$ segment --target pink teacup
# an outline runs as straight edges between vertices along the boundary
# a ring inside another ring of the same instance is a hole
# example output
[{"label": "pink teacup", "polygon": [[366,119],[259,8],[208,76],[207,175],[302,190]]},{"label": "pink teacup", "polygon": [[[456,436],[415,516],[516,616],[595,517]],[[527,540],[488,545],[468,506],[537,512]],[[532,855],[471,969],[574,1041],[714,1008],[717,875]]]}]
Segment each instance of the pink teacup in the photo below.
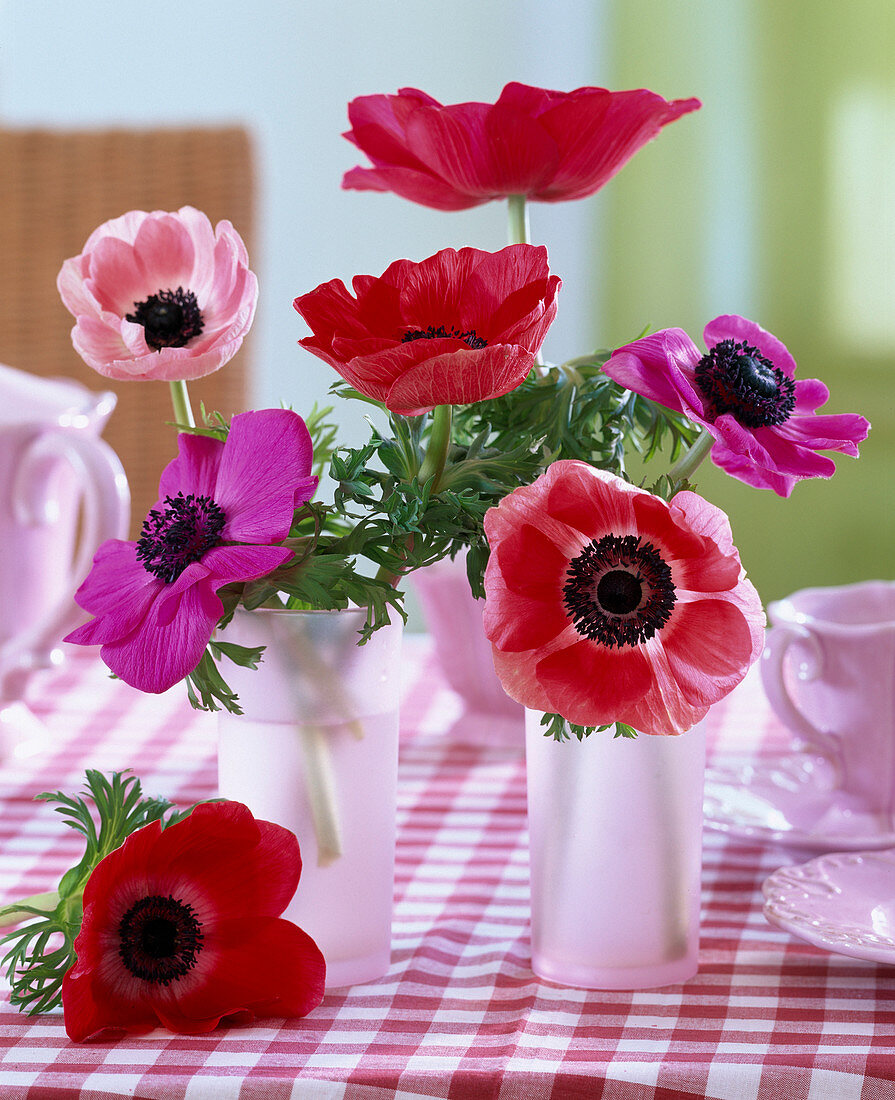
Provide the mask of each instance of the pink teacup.
[{"label": "pink teacup", "polygon": [[804,589],[768,606],[771,627],[761,665],[762,681],[773,710],[807,747],[827,758],[837,770],[837,805],[842,812],[890,813],[895,807],[895,583],[877,580],[839,587]]},{"label": "pink teacup", "polygon": [[74,591],[89,571],[92,556],[101,542],[111,537],[126,537],[130,496],[121,462],[99,435],[117,402],[112,392],[94,393],[75,382],[43,378],[0,365],[0,717],[7,725],[10,705],[21,699],[31,671],[51,664],[62,637],[82,621],[85,615],[73,602]]}]

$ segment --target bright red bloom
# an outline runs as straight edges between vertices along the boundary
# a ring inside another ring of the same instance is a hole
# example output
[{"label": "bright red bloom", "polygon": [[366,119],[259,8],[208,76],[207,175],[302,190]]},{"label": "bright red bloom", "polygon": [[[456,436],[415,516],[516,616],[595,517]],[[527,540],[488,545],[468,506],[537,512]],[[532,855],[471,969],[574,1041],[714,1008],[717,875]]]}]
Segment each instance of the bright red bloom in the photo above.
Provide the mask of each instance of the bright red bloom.
[{"label": "bright red bloom", "polygon": [[556,295],[562,281],[549,273],[546,248],[520,244],[491,253],[471,248],[445,249],[419,263],[401,259],[391,264],[381,277],[357,276],[353,279],[354,298],[337,278],[294,300],[294,306],[314,332],[300,344],[329,363],[351,386],[397,413],[417,416],[440,404],[467,404],[500,396],[516,388],[528,374],[556,312]]},{"label": "bright red bloom", "polygon": [[589,86],[565,93],[510,82],[495,104],[472,102],[445,106],[425,93],[411,88],[400,89],[396,96],[375,95],[356,98],[347,107],[352,129],[343,135],[366,154],[374,167],[352,169],[343,178],[342,188],[391,192],[436,209],[459,210],[518,193],[532,200],[552,202],[587,197],[607,183],[633,155],[671,121],[702,106],[698,99],[668,101],[645,89],[616,92]]},{"label": "bright red bloom", "polygon": [[163,830],[157,821],[139,830],[97,865],[85,886],[83,922],[74,944],[77,960],[63,979],[62,996],[66,1031],[71,1039],[80,1042],[108,1028],[141,1034],[160,1025],[180,1034],[200,1034],[213,1030],[224,1017],[304,1016],[319,1004],[324,994],[325,962],[315,942],[303,931],[280,916],[295,892],[302,868],[297,837],[281,826],[253,818],[246,806],[232,801],[198,805],[187,818]]},{"label": "bright red bloom", "polygon": [[678,734],[688,729],[741,680],[764,646],[764,616],[758,594],[745,577],[725,513],[693,492],[680,492],[668,503],[607,472],[578,461],[556,461],[533,484],[513,491],[485,515],[485,530],[492,550],[485,576],[485,632],[491,642],[496,672],[509,696],[528,707],[561,715],[572,723],[596,727],[620,721],[645,734]]},{"label": "bright red bloom", "polygon": [[818,415],[817,411],[830,397],[826,386],[817,379],[795,379],[796,362],[781,340],[753,322],[738,315],[722,315],[709,322],[704,331],[705,356],[682,329],[669,329],[654,333],[616,350],[604,366],[604,372],[621,385],[701,424],[715,440],[710,456],[713,462],[732,476],[757,488],[769,488],[787,498],[798,480],[815,477],[830,477],[835,471],[835,462],[817,451],[831,450],[857,457],[858,443],[868,437],[869,421],[857,414]]}]

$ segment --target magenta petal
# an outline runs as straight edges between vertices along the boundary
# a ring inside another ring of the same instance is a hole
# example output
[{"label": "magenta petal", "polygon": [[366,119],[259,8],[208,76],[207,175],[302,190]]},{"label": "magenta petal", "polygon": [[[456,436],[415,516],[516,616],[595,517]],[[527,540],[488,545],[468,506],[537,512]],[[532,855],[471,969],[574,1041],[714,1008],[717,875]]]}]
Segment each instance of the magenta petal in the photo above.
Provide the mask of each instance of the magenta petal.
[{"label": "magenta petal", "polygon": [[103,646],[101,656],[109,668],[128,684],[145,692],[158,693],[166,690],[182,679],[195,668],[202,656],[223,609],[222,603],[204,580],[177,595],[162,594],[149,609],[143,620],[128,637]]},{"label": "magenta petal", "polygon": [[862,416],[855,414],[830,414],[828,415],[800,416],[796,415],[776,430],[783,437],[816,450],[834,450],[858,457],[858,443],[866,439],[870,428],[869,422]]},{"label": "magenta petal", "polygon": [[228,583],[255,580],[272,572],[292,557],[292,551],[286,547],[278,546],[233,546],[218,546],[205,553],[201,563],[210,573],[215,590]]},{"label": "magenta petal", "polygon": [[702,356],[690,337],[681,329],[668,329],[643,338],[616,350],[603,367],[604,372],[621,386],[678,412],[704,419],[705,411],[702,399],[694,383],[694,371]]},{"label": "magenta petal", "polygon": [[309,476],[312,462],[312,446],[309,432],[301,417],[289,410],[272,409],[240,414],[234,417],[221,461],[214,498],[226,516],[224,539],[251,542],[273,542],[287,537],[292,523],[296,482]]},{"label": "magenta petal", "polygon": [[176,496],[179,492],[215,498],[218,472],[225,445],[218,439],[183,432],[178,435],[178,457],[171,461],[162,473],[159,488],[160,503],[168,496]]},{"label": "magenta petal", "polygon": [[796,368],[795,360],[783,342],[756,323],[737,315],[722,315],[707,324],[704,330],[705,346],[710,349],[727,338],[738,342],[743,341],[756,348],[777,367],[790,377],[794,376]]},{"label": "magenta petal", "polygon": [[77,591],[75,598],[78,605],[97,617],[69,634],[64,640],[83,645],[103,644],[126,636],[142,620],[163,584],[136,559],[136,543],[119,540],[109,540],[101,545],[95,556],[92,569]]}]

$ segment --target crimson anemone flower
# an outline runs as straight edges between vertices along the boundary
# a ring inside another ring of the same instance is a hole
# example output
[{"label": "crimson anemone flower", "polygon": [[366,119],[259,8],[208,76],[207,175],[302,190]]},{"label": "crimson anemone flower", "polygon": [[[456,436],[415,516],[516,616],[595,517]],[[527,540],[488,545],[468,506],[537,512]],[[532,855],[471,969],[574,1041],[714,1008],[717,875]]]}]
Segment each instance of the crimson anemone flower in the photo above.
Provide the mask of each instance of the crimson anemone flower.
[{"label": "crimson anemone flower", "polygon": [[85,362],[104,376],[117,379],[192,380],[217,370],[235,355],[252,323],[257,299],[257,280],[249,265],[245,243],[227,220],[213,228],[205,214],[187,205],[176,212],[131,211],[98,227],[89,237],[81,254],[65,261],[57,279],[59,294],[77,322],[72,331],[72,343]]},{"label": "crimson anemone flower", "polygon": [[855,456],[871,425],[858,414],[817,415],[815,411],[827,401],[830,391],[817,379],[795,380],[796,363],[783,342],[755,323],[736,315],[719,315],[704,329],[705,356],[682,329],[663,330],[617,349],[603,367],[607,375],[626,388],[678,412],[704,427],[716,439],[711,451],[711,461],[734,477],[756,487],[773,489],[779,496],[788,497],[798,479],[832,476],[836,468],[833,460],[816,452],[828,449]]},{"label": "crimson anemone flower", "polygon": [[356,167],[344,175],[342,188],[392,192],[410,200],[442,210],[460,210],[511,195],[523,195],[532,200],[553,202],[586,197],[604,186],[638,150],[671,121],[702,106],[698,99],[668,101],[645,89],[612,92],[598,87],[584,87],[565,93],[510,82],[495,104],[472,102],[445,106],[425,93],[408,87],[393,95],[373,95],[356,98],[347,107],[352,129],[343,135],[369,157],[373,168]]},{"label": "crimson anemone flower", "polygon": [[139,541],[108,540],[99,547],[90,573],[75,595],[79,605],[96,616],[64,639],[81,645],[102,644],[101,656],[112,672],[141,691],[161,693],[188,674],[199,662],[224,607],[215,592],[228,583],[255,580],[271,572],[291,557],[292,551],[278,544],[289,534],[295,508],[312,498],[318,479],[311,475],[312,445],[304,420],[290,410],[265,410],[235,415],[226,441],[181,432],[178,457],[165,468],[159,485],[160,500],[146,518]]},{"label": "crimson anemone flower", "polygon": [[485,576],[485,632],[491,642],[496,672],[509,696],[528,707],[560,715],[576,725],[600,726],[620,721],[645,734],[678,734],[688,729],[741,680],[764,646],[764,616],[758,595],[744,574],[725,513],[693,492],[680,492],[668,503],[607,472],[575,460],[559,460],[532,484],[515,490],[484,516],[491,553]]},{"label": "crimson anemone flower", "polygon": [[560,277],[549,274],[546,248],[517,243],[493,254],[473,248],[445,249],[419,263],[397,259],[380,277],[356,276],[352,282],[355,298],[337,278],[294,300],[294,306],[314,333],[299,343],[332,366],[351,386],[397,413],[417,416],[438,405],[471,403],[503,395],[523,382],[555,316]]},{"label": "crimson anemone flower", "polygon": [[317,945],[301,928],[279,917],[294,896],[302,869],[297,837],[279,825],[256,819],[242,803],[224,801],[197,805],[188,817],[163,830],[157,821],[137,830],[94,868],[84,889],[82,926],[73,946],[78,960],[63,978],[62,997],[66,1032],[73,1041],[83,1041],[108,1028],[139,1034],[161,1025],[176,1033],[199,1034],[213,1030],[225,1016],[241,1023],[262,1016],[302,1017],[318,1006],[324,994],[325,962]]}]

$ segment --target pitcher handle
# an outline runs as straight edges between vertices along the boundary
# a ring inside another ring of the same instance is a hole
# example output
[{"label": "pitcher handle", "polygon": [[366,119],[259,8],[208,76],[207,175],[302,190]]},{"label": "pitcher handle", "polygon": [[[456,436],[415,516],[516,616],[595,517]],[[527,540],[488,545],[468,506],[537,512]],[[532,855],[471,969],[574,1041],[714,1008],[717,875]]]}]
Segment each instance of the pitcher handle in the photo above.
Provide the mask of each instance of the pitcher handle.
[{"label": "pitcher handle", "polygon": [[821,674],[823,666],[823,654],[815,635],[804,626],[792,624],[777,624],[768,631],[760,665],[761,677],[766,694],[774,712],[788,728],[800,736],[807,746],[817,751],[836,764],[840,762],[840,747],[835,737],[817,728],[800,710],[787,689],[784,674],[784,664],[787,652],[794,643],[800,643],[808,647],[812,659],[801,664],[797,672],[798,679],[806,681],[816,680]]},{"label": "pitcher handle", "polygon": [[24,524],[52,523],[51,498],[47,492],[35,493],[34,488],[51,477],[54,465],[62,458],[74,471],[83,490],[80,537],[65,589],[60,597],[38,622],[8,641],[0,650],[0,697],[7,701],[21,697],[28,674],[33,670],[51,664],[51,652],[59,645],[61,638],[84,621],[85,614],[74,602],[75,592],[89,571],[93,556],[101,543],[108,539],[126,537],[129,520],[130,498],[126,476],[119,458],[103,439],[76,430],[50,429],[34,437],[19,463],[12,487],[12,504],[17,521]]}]

